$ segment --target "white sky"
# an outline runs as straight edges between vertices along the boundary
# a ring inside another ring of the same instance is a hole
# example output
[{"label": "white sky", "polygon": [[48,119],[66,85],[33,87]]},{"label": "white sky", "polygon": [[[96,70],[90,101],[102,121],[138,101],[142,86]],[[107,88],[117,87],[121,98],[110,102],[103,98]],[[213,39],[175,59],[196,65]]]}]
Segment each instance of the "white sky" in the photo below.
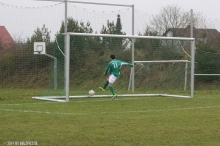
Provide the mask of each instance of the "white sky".
[{"label": "white sky", "polygon": [[[136,11],[137,10],[143,12],[147,14],[152,15],[159,14],[162,7],[165,7],[169,5],[176,5],[180,7],[184,11],[189,13],[192,8],[194,13],[201,13],[206,17],[206,21],[213,24],[213,27],[220,31],[220,0],[113,0],[109,1],[105,0],[72,0],[75,1],[89,2],[100,3],[117,4],[130,5],[134,5]],[[1,3],[17,6],[26,7],[33,7],[48,6],[60,3],[60,2],[47,1],[27,0],[0,0],[0,4]],[[125,7],[105,6],[101,5],[85,4],[74,3],[74,5],[83,8],[91,10],[106,11],[111,11],[125,9]]]},{"label": "white sky", "polygon": [[[202,12],[204,16],[214,19],[219,19],[220,21],[220,10],[219,8],[220,4],[220,0],[113,0],[109,1],[103,0],[74,0],[77,1],[89,2],[100,3],[123,4],[126,5],[134,5],[135,9],[151,14],[157,14],[159,13],[161,8],[168,5],[173,5],[173,4],[177,5],[183,9],[185,11],[190,11],[191,8],[195,12]],[[9,4],[19,6],[28,6],[32,7],[39,6],[43,6],[53,4],[57,3],[56,2],[52,2],[46,1],[48,2],[43,1],[25,0],[0,0],[0,2],[7,4]],[[76,3],[75,5],[91,9],[102,9],[103,11],[103,6],[85,5],[81,5]],[[105,9],[109,9],[110,11],[110,7],[106,7]]]}]

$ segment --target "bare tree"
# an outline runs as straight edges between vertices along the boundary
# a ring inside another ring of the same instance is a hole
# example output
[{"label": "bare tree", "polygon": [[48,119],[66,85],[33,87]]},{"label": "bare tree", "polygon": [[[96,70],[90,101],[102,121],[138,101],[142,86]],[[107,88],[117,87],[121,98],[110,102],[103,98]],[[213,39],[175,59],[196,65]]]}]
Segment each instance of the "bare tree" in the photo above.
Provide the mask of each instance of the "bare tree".
[{"label": "bare tree", "polygon": [[208,26],[206,19],[202,13],[200,12],[198,13],[194,13],[193,16],[193,23],[195,28],[202,28],[213,27],[213,25],[212,27],[210,23]]},{"label": "bare tree", "polygon": [[[157,29],[157,31],[159,35],[162,35],[167,32],[166,31],[170,30],[173,32],[172,36],[176,36],[176,30],[179,28],[185,28],[191,24],[191,16],[190,11],[186,12],[183,11],[179,6],[175,5],[169,5],[167,6],[162,8],[159,14],[154,16],[153,17],[151,23],[151,24],[156,31]],[[207,25],[206,20],[203,14],[201,13],[194,13],[193,16],[193,27],[200,28],[207,28]]]},{"label": "bare tree", "polygon": [[[168,29],[173,29],[172,32],[175,33],[175,29],[178,28],[182,28],[186,27],[189,21],[189,17],[190,18],[188,13],[184,12],[181,8],[176,5],[169,5],[167,6],[162,8],[159,14],[154,16],[153,17],[151,23],[151,24],[158,33],[159,35],[163,35]],[[174,33],[173,36],[175,35]]]}]

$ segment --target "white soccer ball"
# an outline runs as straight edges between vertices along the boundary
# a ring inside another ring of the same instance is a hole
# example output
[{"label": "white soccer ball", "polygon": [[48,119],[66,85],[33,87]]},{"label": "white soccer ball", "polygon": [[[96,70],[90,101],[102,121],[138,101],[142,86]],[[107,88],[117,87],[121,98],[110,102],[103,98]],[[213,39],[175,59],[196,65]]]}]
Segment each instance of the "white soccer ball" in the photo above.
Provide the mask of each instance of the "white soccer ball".
[{"label": "white soccer ball", "polygon": [[92,90],[90,90],[89,93],[90,96],[92,96],[96,93]]}]

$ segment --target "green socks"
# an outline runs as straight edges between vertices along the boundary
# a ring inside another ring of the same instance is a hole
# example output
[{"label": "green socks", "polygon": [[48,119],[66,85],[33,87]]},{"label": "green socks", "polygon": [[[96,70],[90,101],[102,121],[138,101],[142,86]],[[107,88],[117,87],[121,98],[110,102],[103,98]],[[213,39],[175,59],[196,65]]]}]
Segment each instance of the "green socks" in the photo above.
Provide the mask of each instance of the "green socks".
[{"label": "green socks", "polygon": [[[112,94],[115,95],[115,92],[113,86],[109,86],[109,88]],[[103,90],[104,92],[109,83],[107,80],[104,84],[103,88],[101,88],[105,90]]]},{"label": "green socks", "polygon": [[106,81],[103,87],[103,89],[107,89],[105,88],[107,87],[109,83],[110,82]]},{"label": "green socks", "polygon": [[109,86],[110,90],[114,96],[115,93],[114,88],[111,86]]}]

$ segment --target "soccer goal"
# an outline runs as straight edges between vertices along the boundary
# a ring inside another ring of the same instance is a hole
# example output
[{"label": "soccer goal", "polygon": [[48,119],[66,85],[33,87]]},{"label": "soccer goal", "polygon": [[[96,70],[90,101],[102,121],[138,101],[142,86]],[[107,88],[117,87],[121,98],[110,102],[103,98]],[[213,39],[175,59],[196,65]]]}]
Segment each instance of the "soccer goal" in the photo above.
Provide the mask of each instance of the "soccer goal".
[{"label": "soccer goal", "polygon": [[[70,33],[65,34],[67,47],[65,53],[65,94],[62,98],[66,98],[68,102],[70,98],[105,97],[111,97],[111,92],[107,89],[105,92],[99,91],[98,87],[102,86],[106,78],[103,74],[108,63],[110,54],[115,54],[117,59],[132,63],[135,65],[132,69],[127,66],[122,66],[121,70],[121,74],[114,86],[119,97],[154,96],[180,97],[185,98],[192,98],[194,90],[194,38],[168,37],[146,36],[122,35],[95,34],[77,33],[68,32]],[[95,95],[89,97],[88,90],[95,90]],[[130,84],[130,91],[127,90]],[[50,98],[53,99],[57,97],[53,96]],[[184,51],[180,48],[184,46]],[[62,97],[60,96],[56,98],[60,98]]]}]

